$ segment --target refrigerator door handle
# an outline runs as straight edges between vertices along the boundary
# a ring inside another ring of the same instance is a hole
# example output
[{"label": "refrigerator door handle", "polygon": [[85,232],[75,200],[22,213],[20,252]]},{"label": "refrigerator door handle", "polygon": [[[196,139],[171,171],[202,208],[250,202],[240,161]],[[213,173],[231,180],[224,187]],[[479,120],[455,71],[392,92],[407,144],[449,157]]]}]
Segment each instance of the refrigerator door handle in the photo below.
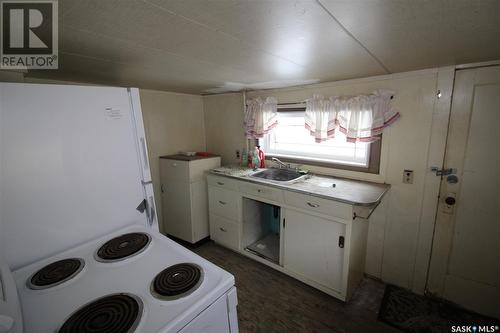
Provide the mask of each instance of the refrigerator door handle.
[{"label": "refrigerator door handle", "polygon": [[141,137],[140,140],[142,148],[143,161],[144,169],[147,170],[149,169],[149,166],[147,154],[147,149],[145,139],[144,137]]},{"label": "refrigerator door handle", "polygon": [[152,226],[154,222],[155,214],[156,216],[155,211],[154,198],[155,197],[151,196],[149,198],[149,206],[150,208],[148,216],[148,220],[149,226]]}]

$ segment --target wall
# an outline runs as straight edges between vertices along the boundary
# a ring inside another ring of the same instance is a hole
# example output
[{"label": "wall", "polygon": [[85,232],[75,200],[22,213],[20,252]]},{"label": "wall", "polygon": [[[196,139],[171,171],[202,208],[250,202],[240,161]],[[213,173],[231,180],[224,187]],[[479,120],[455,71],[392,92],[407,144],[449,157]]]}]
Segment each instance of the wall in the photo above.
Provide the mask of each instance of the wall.
[{"label": "wall", "polygon": [[243,129],[243,94],[239,93],[203,96],[205,118],[206,140],[207,150],[221,155],[222,160],[222,164],[234,164],[239,162],[236,158],[236,150],[241,150],[246,147],[246,141]]},{"label": "wall", "polygon": [[[427,234],[425,242],[418,237],[423,227],[433,226],[433,219],[427,211],[433,207],[424,206],[424,198],[429,195],[436,195],[440,184],[432,184],[426,187],[426,177],[428,177],[428,160],[431,132],[446,133],[446,124],[440,124],[439,128],[432,128],[437,98],[438,69],[427,70],[306,86],[289,88],[251,92],[247,93],[247,98],[258,96],[276,96],[280,103],[301,101],[317,93],[327,96],[369,93],[376,89],[390,89],[396,92],[393,104],[401,113],[401,118],[385,132],[382,144],[381,171],[378,175],[308,166],[313,172],[391,184],[391,189],[370,219],[365,273],[392,283],[413,289],[418,292],[423,292],[426,270],[415,272],[416,267],[427,267],[429,253],[422,256],[420,252],[430,250],[431,235]],[[205,118],[211,129],[207,133],[207,143],[211,142],[211,149],[217,153],[230,154],[225,142],[240,142],[243,131],[242,122],[243,116],[242,103],[228,103],[237,97],[225,95],[205,97]],[[402,184],[403,169],[414,169],[414,184]],[[231,132],[221,133],[227,128],[231,128]]]},{"label": "wall", "polygon": [[140,89],[141,104],[145,128],[148,144],[148,149],[159,220],[161,229],[162,214],[161,207],[160,175],[159,166],[159,156],[178,153],[180,151],[206,151],[203,106],[203,100],[201,96]]}]

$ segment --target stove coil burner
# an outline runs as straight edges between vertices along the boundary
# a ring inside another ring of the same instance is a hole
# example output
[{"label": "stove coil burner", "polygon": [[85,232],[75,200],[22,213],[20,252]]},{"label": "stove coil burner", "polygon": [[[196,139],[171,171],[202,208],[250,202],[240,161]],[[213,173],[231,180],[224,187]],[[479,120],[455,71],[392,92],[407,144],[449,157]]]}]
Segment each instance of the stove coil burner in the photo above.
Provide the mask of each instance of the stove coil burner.
[{"label": "stove coil burner", "polygon": [[200,267],[194,264],[188,263],[181,263],[169,267],[160,272],[154,279],[151,284],[151,291],[154,296],[160,299],[167,300],[175,299],[186,296],[198,288],[202,280],[202,271]]},{"label": "stove coil burner", "polygon": [[95,256],[96,260],[102,262],[112,262],[122,260],[134,255],[137,255],[145,250],[151,241],[151,236],[145,233],[128,233],[112,239],[107,242],[98,249]]},{"label": "stove coil burner", "polygon": [[31,289],[37,290],[50,288],[63,283],[71,279],[79,273],[83,268],[85,264],[83,260],[79,258],[68,258],[70,259],[65,259],[54,262],[44,267],[31,276],[31,277],[27,282],[27,286]]},{"label": "stove coil burner", "polygon": [[104,332],[109,333],[127,333],[134,332],[140,321],[143,309],[143,303],[139,298],[133,295],[125,294],[113,294],[98,299],[87,304],[72,314],[64,323],[57,333],[91,332],[96,333]]}]

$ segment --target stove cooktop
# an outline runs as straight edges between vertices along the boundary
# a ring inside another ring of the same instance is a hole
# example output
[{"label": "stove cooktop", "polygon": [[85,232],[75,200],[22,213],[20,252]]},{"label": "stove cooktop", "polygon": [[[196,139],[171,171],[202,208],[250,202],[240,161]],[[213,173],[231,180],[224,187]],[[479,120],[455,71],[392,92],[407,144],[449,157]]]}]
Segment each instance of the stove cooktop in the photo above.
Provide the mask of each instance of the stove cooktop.
[{"label": "stove cooktop", "polygon": [[[13,272],[22,306],[25,325],[25,333],[40,332],[68,332],[77,325],[92,325],[97,328],[104,327],[113,321],[115,315],[109,311],[102,315],[89,309],[98,308],[107,303],[108,297],[118,298],[130,307],[129,315],[120,318],[120,322],[133,323],[128,330],[139,332],[177,332],[234,285],[233,276],[157,232],[140,226],[131,226],[94,241],[82,245],[53,257],[35,263]],[[26,282],[40,271],[57,262],[77,258],[82,261],[83,270],[74,274],[68,283],[58,283],[49,288],[41,290],[30,288]],[[130,243],[147,244],[128,252],[136,255],[142,249],[143,255],[122,258],[112,264],[97,259],[97,253],[108,244],[110,249],[119,247],[133,249],[128,247]],[[136,234],[129,243],[129,235],[123,239],[124,235]],[[90,317],[82,322],[86,315]],[[121,328],[121,332],[128,332]]]}]

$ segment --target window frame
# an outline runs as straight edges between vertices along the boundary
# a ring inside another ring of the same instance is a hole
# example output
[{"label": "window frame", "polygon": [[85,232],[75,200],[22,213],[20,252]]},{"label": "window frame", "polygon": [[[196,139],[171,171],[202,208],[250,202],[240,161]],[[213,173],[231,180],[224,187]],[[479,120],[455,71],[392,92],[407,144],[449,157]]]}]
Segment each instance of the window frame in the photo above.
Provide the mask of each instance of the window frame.
[{"label": "window frame", "polygon": [[[380,134],[380,139],[371,143],[370,144],[369,158],[367,167],[344,164],[325,161],[319,161],[315,159],[309,159],[305,156],[303,157],[279,154],[266,153],[266,160],[270,160],[274,157],[278,158],[283,162],[306,165],[317,166],[352,171],[375,174],[380,174],[380,166],[382,142],[382,134]],[[305,112],[305,107],[301,105],[298,107],[294,107],[287,103],[281,107],[278,103],[278,112]]]}]

